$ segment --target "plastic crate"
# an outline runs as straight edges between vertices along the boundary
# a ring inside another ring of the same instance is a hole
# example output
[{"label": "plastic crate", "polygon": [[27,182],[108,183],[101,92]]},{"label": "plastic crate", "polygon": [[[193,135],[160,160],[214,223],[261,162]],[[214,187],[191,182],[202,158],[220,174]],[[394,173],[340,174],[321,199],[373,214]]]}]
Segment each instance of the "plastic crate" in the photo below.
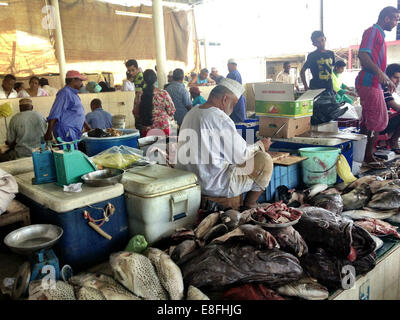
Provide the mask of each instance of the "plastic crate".
[{"label": "plastic crate", "polygon": [[275,195],[276,191],[279,186],[285,186],[290,189],[298,187],[301,181],[301,176],[300,178],[301,170],[300,163],[289,166],[280,166],[278,165],[274,166],[273,172],[270,183],[266,190],[258,200],[259,203],[263,203],[273,201],[275,201]]},{"label": "plastic crate", "polygon": [[[247,143],[252,144],[258,140],[256,134],[259,130],[259,119],[247,119],[242,123],[238,123],[236,124],[236,128],[238,132],[243,138]],[[244,124],[246,124],[253,124],[250,126]]]}]

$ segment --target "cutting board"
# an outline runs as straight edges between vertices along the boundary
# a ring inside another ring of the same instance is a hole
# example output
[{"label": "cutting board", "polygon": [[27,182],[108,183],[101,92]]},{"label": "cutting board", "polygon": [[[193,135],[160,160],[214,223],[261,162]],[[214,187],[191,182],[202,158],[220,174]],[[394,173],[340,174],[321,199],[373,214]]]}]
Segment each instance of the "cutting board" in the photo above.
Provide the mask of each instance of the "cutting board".
[{"label": "cutting board", "polygon": [[275,161],[286,158],[286,157],[290,156],[290,153],[282,152],[267,152],[271,157],[275,164]]},{"label": "cutting board", "polygon": [[286,157],[281,159],[279,159],[274,161],[274,164],[277,165],[289,166],[295,164],[296,164],[308,159],[307,157],[289,156]]}]

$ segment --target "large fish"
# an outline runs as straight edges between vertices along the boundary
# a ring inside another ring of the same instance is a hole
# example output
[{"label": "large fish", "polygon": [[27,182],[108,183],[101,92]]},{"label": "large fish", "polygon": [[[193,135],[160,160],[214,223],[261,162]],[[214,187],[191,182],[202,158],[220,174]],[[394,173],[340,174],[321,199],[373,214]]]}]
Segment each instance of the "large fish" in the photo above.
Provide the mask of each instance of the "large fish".
[{"label": "large fish", "polygon": [[217,212],[209,215],[201,221],[201,222],[194,231],[197,239],[202,239],[207,233],[210,230],[220,221],[220,214],[221,213]]},{"label": "large fish", "polygon": [[356,274],[355,276],[361,275],[371,270],[375,267],[376,263],[374,254],[372,254],[352,262],[346,259],[342,259],[328,254],[322,249],[317,249],[315,253],[310,253],[301,258],[301,265],[308,274],[313,278],[317,279],[317,281],[331,290],[336,290],[342,288],[342,278],[348,273],[348,269],[344,267],[352,266],[355,268]]},{"label": "large fish", "polygon": [[249,222],[251,214],[250,210],[242,212],[242,213],[238,211],[234,210],[229,210],[225,212],[224,212],[220,215],[222,223],[223,223],[228,227],[229,231],[231,231],[235,229],[241,225],[246,223]]},{"label": "large fish", "polygon": [[182,274],[180,269],[171,259],[167,254],[160,250],[155,248],[148,248],[145,252],[145,254],[150,260],[155,267],[159,278],[164,288],[169,294],[171,300],[179,300],[183,299],[184,295],[184,287]]},{"label": "large fish", "polygon": [[386,188],[400,189],[400,180],[398,179],[396,180],[389,180],[377,181],[373,181],[370,185],[371,192],[374,194],[378,192],[378,190],[379,190],[385,187]]},{"label": "large fish", "polygon": [[29,296],[28,300],[76,300],[73,286],[66,282],[60,281],[56,281],[54,286],[50,285],[48,288],[43,286],[42,280],[38,280],[36,281],[32,281],[29,285]]},{"label": "large fish", "polygon": [[372,211],[373,210],[367,210],[368,208],[363,209],[365,210],[354,210],[346,211],[342,213],[342,216],[347,217],[354,220],[360,220],[368,218],[381,219],[386,219],[391,217],[397,214],[397,212],[395,211],[380,211],[376,210]]},{"label": "large fish", "polygon": [[318,281],[308,277],[305,277],[297,281],[278,288],[276,292],[284,296],[294,297],[298,297],[307,300],[326,300],[329,296],[329,292],[327,288],[318,283]]},{"label": "large fish", "polygon": [[211,299],[207,296],[205,294],[195,287],[190,285],[187,292],[187,299],[185,300],[198,300],[196,301],[205,300],[209,300]]},{"label": "large fish", "polygon": [[94,288],[88,287],[81,287],[78,291],[76,295],[77,296],[77,300],[107,300],[103,294],[102,293],[102,292]]},{"label": "large fish", "polygon": [[172,260],[176,262],[183,258],[186,255],[192,252],[197,249],[197,244],[195,240],[185,240],[174,248],[171,253],[171,256]]},{"label": "large fish", "polygon": [[270,232],[278,242],[282,250],[286,251],[299,257],[303,256],[303,255],[308,253],[308,248],[306,243],[299,233],[291,226],[290,227],[284,228],[274,229],[270,229]]},{"label": "large fish", "polygon": [[363,208],[368,202],[370,200],[371,196],[371,192],[369,188],[369,185],[365,184],[362,184],[352,191],[348,193],[344,194],[342,194],[342,196],[344,211],[355,210]]},{"label": "large fish", "polygon": [[363,177],[358,179],[349,185],[347,189],[350,190],[357,188],[363,184],[367,184],[368,185],[374,182],[375,181],[379,180],[380,178],[376,176],[365,176]]},{"label": "large fish", "polygon": [[383,189],[379,189],[377,193],[373,196],[371,200],[368,204],[368,207],[374,209],[380,209],[385,210],[398,209],[400,206],[400,189],[396,189],[388,188],[384,187]]},{"label": "large fish", "polygon": [[110,256],[110,264],[113,271],[114,278],[138,297],[148,300],[168,300],[168,295],[162,285],[150,260],[145,256],[141,254],[126,252],[118,252],[120,253],[115,253]]},{"label": "large fish", "polygon": [[247,224],[244,224],[232,231],[220,237],[213,240],[212,243],[223,243],[231,239],[236,238],[243,240],[258,247],[271,249],[275,248],[279,248],[279,245],[275,238],[268,232],[259,226]]},{"label": "large fish", "polygon": [[[83,273],[75,276],[69,279],[69,283],[75,286],[95,289],[101,293],[107,300],[142,300],[130,292],[126,289],[114,279],[106,275],[102,274],[87,273]],[[83,295],[89,294],[95,292],[92,290],[84,290],[80,293]]]},{"label": "large fish", "polygon": [[343,201],[341,195],[337,193],[320,193],[320,194],[311,199],[309,202],[312,206],[319,207],[323,208],[332,212],[336,214],[341,214],[343,210],[344,204],[343,206]]},{"label": "large fish", "polygon": [[219,291],[228,286],[257,282],[262,283],[268,286],[280,286],[297,280],[302,276],[303,271],[299,264],[298,259],[294,256],[276,249],[268,250],[259,250],[253,246],[232,242],[228,242],[221,244],[211,244],[199,250],[198,254],[181,266],[186,286],[192,285],[201,289],[207,289]]}]

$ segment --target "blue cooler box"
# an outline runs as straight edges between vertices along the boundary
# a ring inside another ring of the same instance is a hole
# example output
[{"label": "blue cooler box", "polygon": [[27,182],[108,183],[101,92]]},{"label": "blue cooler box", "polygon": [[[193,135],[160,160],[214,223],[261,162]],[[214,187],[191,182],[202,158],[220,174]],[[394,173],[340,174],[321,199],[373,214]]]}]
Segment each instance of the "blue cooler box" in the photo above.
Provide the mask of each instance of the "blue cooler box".
[{"label": "blue cooler box", "polygon": [[243,138],[245,140],[250,144],[254,144],[258,139],[257,140],[256,134],[259,130],[259,119],[247,119],[242,123],[236,123],[235,125],[238,132]]},{"label": "blue cooler box", "polygon": [[117,129],[120,131],[124,132],[124,135],[119,137],[109,137],[99,138],[89,137],[85,136],[84,140],[86,148],[86,152],[89,157],[93,156],[103,151],[115,146],[119,146],[123,145],[134,148],[138,149],[138,139],[140,138],[140,134],[138,130],[134,129]]},{"label": "blue cooler box", "polygon": [[[53,249],[60,261],[61,268],[65,263],[71,266],[75,272],[108,260],[111,253],[123,250],[129,241],[128,227],[124,191],[122,184],[107,187],[93,188],[82,184],[82,193],[67,193],[54,183],[39,185],[32,185],[33,172],[24,174],[15,177],[19,187],[18,200],[30,208],[32,224],[53,224],[62,227],[64,232],[60,240]],[[109,241],[88,225],[89,220],[85,219],[83,214],[85,210],[89,212],[91,217],[96,220],[104,218],[104,210],[109,202],[116,208],[114,214],[109,217],[109,221],[104,223],[100,228],[113,238]]]}]

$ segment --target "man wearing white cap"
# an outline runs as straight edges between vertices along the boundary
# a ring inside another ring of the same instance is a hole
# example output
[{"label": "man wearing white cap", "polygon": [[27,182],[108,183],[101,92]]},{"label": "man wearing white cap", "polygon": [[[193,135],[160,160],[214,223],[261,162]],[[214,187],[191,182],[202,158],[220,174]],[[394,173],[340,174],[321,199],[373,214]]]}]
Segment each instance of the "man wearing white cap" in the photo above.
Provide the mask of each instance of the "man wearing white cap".
[{"label": "man wearing white cap", "polygon": [[[231,115],[231,119],[236,123],[240,123],[245,121],[247,117],[246,116],[246,100],[242,94],[239,100],[235,106],[233,111]],[[227,78],[234,80],[242,84],[242,80],[241,75],[237,69],[237,63],[236,59],[229,59],[228,62],[228,67],[229,73],[227,76]]]},{"label": "man wearing white cap", "polygon": [[266,153],[269,149],[271,143],[270,139],[263,139],[252,145],[247,145],[246,141],[238,133],[230,116],[236,103],[244,92],[243,86],[236,81],[229,79],[223,79],[211,92],[207,101],[204,105],[192,109],[184,118],[178,138],[177,163],[176,168],[196,173],[204,196],[232,198],[248,192],[244,205],[249,208],[257,206],[257,200],[269,184],[273,169],[273,162],[271,157]]},{"label": "man wearing white cap", "polygon": [[45,141],[51,141],[54,133],[54,137],[60,137],[63,141],[68,142],[80,139],[82,135],[82,130],[85,123],[85,112],[79,96],[78,97],[79,90],[82,86],[82,82],[88,79],[76,70],[67,71],[66,78],[66,86],[58,92],[49,115],[47,119],[48,123],[48,128],[45,137]]},{"label": "man wearing white cap", "polygon": [[19,101],[19,106],[20,112],[14,115],[11,119],[8,128],[6,145],[9,147],[9,151],[0,155],[0,162],[13,160],[26,157],[30,157],[32,154],[32,150],[40,147],[41,138],[46,131],[47,126],[46,121],[41,114],[33,110],[33,105],[31,99],[24,98]]}]

